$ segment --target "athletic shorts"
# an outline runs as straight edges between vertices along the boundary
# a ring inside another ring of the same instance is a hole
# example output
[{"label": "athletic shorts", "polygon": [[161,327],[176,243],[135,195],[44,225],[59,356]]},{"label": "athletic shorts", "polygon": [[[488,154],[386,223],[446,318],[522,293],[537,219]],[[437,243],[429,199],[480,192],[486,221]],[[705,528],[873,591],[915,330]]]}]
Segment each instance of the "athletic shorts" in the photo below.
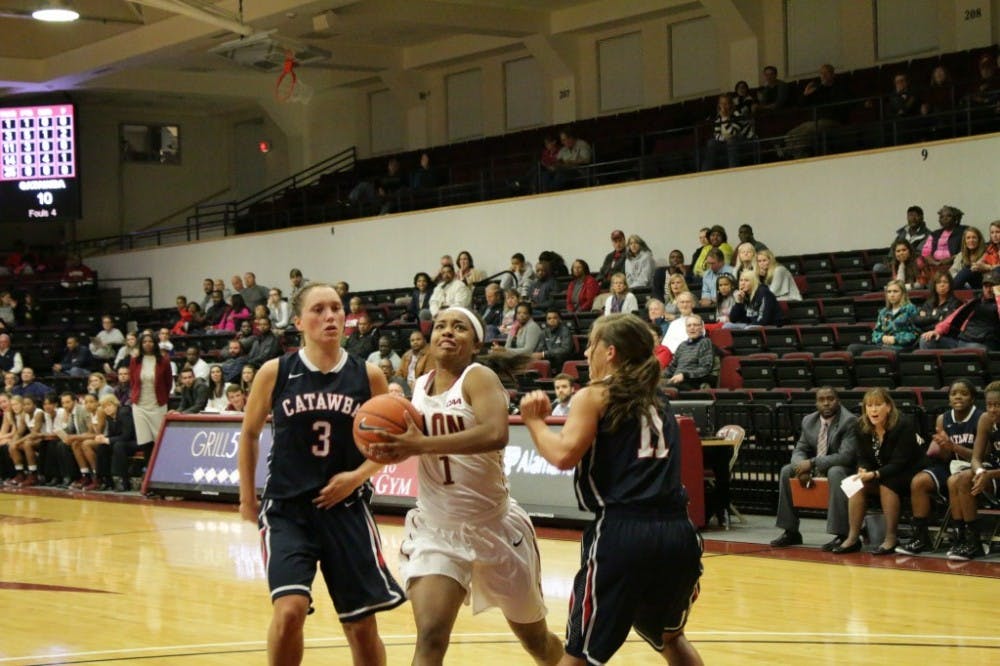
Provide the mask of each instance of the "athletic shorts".
[{"label": "athletic shorts", "polygon": [[467,590],[466,605],[471,603],[474,614],[495,606],[500,608],[506,619],[516,623],[527,624],[542,620],[547,614],[541,588],[540,559],[534,529],[527,515],[519,505],[511,501],[508,511],[493,520],[471,525],[467,523],[450,525],[430,520],[425,511],[417,507],[407,513],[405,524],[406,535],[401,546],[400,568],[405,590],[413,580],[428,575],[442,575],[454,579]]},{"label": "athletic shorts", "polygon": [[948,479],[951,474],[949,462],[942,461],[936,462],[923,469],[922,472],[929,474],[934,481],[937,493],[940,498],[947,501],[949,496],[948,485]]},{"label": "athletic shorts", "polygon": [[581,545],[581,568],[576,575],[567,626],[566,653],[590,664],[605,664],[625,641],[631,627],[658,652],[664,648],[663,634],[683,629],[700,588],[702,540],[685,513],[672,513],[617,511],[610,509],[586,529]]},{"label": "athletic shorts", "polygon": [[262,551],[272,602],[282,596],[296,594],[307,596],[312,601],[311,587],[318,562],[341,623],[357,621],[374,613],[397,607],[405,601],[405,595],[389,571],[382,554],[379,532],[366,502],[362,499],[350,499],[328,509],[319,509],[307,498],[288,500],[265,499],[259,517]]}]

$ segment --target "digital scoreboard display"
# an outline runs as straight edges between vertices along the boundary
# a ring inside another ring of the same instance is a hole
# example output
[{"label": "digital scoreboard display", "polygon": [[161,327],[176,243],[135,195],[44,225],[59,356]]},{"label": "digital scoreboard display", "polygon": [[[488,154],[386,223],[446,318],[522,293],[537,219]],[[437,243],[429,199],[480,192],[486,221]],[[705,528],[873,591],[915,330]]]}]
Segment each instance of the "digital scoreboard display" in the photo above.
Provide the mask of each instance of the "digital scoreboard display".
[{"label": "digital scoreboard display", "polygon": [[78,165],[76,157],[77,131],[73,104],[61,104],[0,108],[0,221],[7,222],[76,220],[80,217],[80,197]]}]

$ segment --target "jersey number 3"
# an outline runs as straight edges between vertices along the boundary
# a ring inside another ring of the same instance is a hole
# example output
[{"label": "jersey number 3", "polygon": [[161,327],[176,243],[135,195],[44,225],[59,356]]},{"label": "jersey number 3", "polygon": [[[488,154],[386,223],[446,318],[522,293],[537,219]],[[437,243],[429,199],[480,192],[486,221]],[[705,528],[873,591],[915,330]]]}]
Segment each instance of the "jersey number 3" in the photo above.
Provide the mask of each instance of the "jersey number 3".
[{"label": "jersey number 3", "polygon": [[647,414],[642,417],[640,426],[641,432],[640,441],[637,458],[655,458],[660,459],[668,457],[668,451],[663,433],[662,420],[659,414],[653,409]]},{"label": "jersey number 3", "polygon": [[312,446],[312,452],[314,456],[321,457],[325,457],[329,454],[331,446],[331,438],[332,428],[330,423],[325,421],[318,421],[313,424],[313,431],[318,432],[318,443]]}]

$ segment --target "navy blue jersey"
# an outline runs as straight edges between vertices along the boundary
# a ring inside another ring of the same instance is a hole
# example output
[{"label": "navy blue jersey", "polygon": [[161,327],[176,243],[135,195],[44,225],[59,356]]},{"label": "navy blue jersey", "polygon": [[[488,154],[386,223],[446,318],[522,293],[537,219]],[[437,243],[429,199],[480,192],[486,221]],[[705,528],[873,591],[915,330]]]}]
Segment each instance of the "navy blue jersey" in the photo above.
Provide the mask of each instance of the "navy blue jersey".
[{"label": "navy blue jersey", "polygon": [[1000,428],[996,423],[991,430],[982,461],[994,469],[1000,469]]},{"label": "navy blue jersey", "polygon": [[658,412],[653,410],[641,419],[633,418],[625,420],[617,430],[611,432],[607,416],[601,418],[595,442],[579,462],[575,471],[575,485],[578,501],[582,509],[599,513],[606,507],[628,507],[686,511],[687,495],[681,482],[680,443],[679,427],[669,406],[665,406]]},{"label": "navy blue jersey", "polygon": [[963,446],[971,450],[973,448],[980,418],[983,415],[981,410],[973,406],[965,420],[959,421],[955,418],[954,410],[948,410],[944,413],[942,418],[943,428],[951,443]]},{"label": "navy blue jersey", "polygon": [[306,495],[313,496],[337,473],[355,469],[365,461],[352,439],[353,418],[359,407],[372,396],[365,362],[343,350],[337,366],[329,373],[323,374],[305,358],[303,350],[280,357],[272,401],[273,442],[268,458],[268,472],[263,497],[270,499],[289,499]]}]

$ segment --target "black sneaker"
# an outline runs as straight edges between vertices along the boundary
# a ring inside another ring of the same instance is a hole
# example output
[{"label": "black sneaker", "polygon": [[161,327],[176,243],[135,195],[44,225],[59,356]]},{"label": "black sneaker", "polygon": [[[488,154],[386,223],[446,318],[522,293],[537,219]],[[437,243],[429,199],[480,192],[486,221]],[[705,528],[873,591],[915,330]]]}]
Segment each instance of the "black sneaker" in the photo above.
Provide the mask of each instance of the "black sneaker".
[{"label": "black sneaker", "polygon": [[791,546],[800,545],[803,543],[802,536],[798,531],[792,531],[786,530],[778,537],[770,542],[770,546],[777,548],[782,548]]},{"label": "black sneaker", "polygon": [[926,539],[924,535],[917,534],[917,535],[897,546],[895,552],[908,555],[917,555],[930,549],[930,542]]},{"label": "black sneaker", "polygon": [[972,542],[967,541],[957,545],[947,553],[947,559],[957,561],[966,561],[974,559],[983,555],[983,550],[982,546],[978,541]]}]

